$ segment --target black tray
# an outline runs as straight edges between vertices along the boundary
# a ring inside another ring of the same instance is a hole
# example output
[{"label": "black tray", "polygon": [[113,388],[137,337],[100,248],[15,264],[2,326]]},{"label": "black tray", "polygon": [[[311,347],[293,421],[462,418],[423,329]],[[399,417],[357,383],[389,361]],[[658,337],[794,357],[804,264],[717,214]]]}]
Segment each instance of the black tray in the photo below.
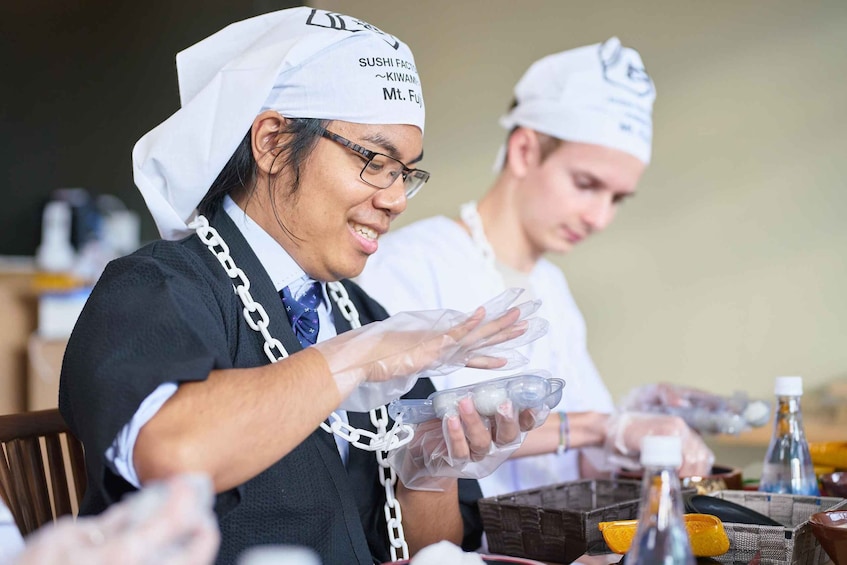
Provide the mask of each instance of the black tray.
[{"label": "black tray", "polygon": [[784,527],[784,525],[765,515],[739,504],[716,497],[705,495],[693,495],[685,498],[685,512],[690,513],[697,513],[714,515],[724,522],[753,525],[774,526]]}]

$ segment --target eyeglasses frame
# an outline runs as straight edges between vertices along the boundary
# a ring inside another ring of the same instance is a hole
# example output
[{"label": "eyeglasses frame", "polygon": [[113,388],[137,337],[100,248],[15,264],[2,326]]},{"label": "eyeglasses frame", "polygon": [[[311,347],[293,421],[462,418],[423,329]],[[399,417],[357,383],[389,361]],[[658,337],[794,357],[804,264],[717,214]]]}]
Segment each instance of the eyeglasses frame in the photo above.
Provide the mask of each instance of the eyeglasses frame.
[{"label": "eyeglasses frame", "polygon": [[430,179],[430,173],[424,170],[420,169],[411,168],[401,161],[386,154],[370,150],[323,127],[320,135],[358,154],[366,160],[365,164],[360,173],[360,179],[364,182],[371,186],[382,189],[389,188],[393,183],[383,187],[372,183],[365,178],[365,171],[375,157],[380,156],[384,157],[399,163],[402,167],[402,177],[404,184],[409,175],[416,175],[416,178],[424,178],[412,191],[406,191],[406,198],[412,198],[423,186]]}]

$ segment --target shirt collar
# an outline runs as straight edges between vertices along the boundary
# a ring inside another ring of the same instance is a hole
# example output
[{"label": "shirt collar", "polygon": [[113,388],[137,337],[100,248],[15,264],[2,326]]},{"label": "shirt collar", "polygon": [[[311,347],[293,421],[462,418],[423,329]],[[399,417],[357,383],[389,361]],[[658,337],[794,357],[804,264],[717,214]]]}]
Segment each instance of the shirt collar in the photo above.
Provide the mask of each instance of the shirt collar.
[{"label": "shirt collar", "polygon": [[251,248],[270,277],[275,289],[279,292],[285,287],[290,287],[291,294],[295,299],[299,299],[310,283],[320,282],[324,304],[329,305],[328,297],[325,283],[311,279],[280,244],[276,241],[227,195],[224,199],[223,208],[235,224]]}]

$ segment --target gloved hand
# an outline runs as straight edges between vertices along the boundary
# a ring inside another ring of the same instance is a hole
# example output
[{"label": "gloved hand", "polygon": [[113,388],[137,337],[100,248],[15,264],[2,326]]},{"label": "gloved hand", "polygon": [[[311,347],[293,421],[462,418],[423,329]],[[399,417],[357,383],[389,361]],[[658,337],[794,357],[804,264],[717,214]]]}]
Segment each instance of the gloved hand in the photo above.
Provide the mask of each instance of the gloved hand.
[{"label": "gloved hand", "polygon": [[388,461],[406,487],[411,489],[442,491],[452,478],[481,478],[491,473],[519,447],[526,433],[520,429],[519,416],[511,401],[507,400],[499,406],[494,416],[484,417],[478,413],[471,398],[467,397],[458,402],[458,414],[428,420],[414,426],[414,439],[408,444],[389,452]]},{"label": "gloved hand", "polygon": [[346,397],[340,408],[356,411],[365,411],[384,404],[410,390],[417,378],[445,374],[466,366],[487,369],[511,369],[526,363],[526,358],[514,349],[545,335],[548,325],[546,320],[532,316],[540,305],[540,301],[527,302],[515,307],[509,307],[521,293],[522,289],[509,289],[471,314],[446,309],[400,313],[380,322],[369,324],[312,346],[324,356],[341,394]]},{"label": "gloved hand", "polygon": [[653,407],[686,408],[696,404],[712,405],[718,403],[720,397],[699,389],[668,383],[653,383],[634,388],[630,391],[621,403],[621,409],[625,411],[647,411]]},{"label": "gloved hand", "polygon": [[18,557],[15,565],[37,565],[47,563],[60,563],[72,565],[145,565],[153,563],[167,565],[205,565],[213,563],[218,549],[220,535],[212,508],[214,497],[211,480],[198,476],[182,476],[143,489],[110,508],[99,516],[74,519],[66,517],[33,533],[24,550]]},{"label": "gloved hand", "polygon": [[671,435],[680,436],[683,448],[683,461],[679,472],[679,476],[702,476],[710,474],[714,459],[714,455],[698,434],[694,431],[680,417],[667,415],[642,412],[619,412],[608,419],[605,447],[607,456],[614,465],[632,468],[639,468],[640,444],[645,435]]},{"label": "gloved hand", "polygon": [[487,476],[506,460],[521,444],[528,431],[543,424],[550,412],[549,403],[537,402],[532,407],[521,410],[507,397],[495,407],[480,406],[469,393],[457,402],[455,409],[450,409],[442,419],[434,418],[414,425],[414,439],[408,444],[389,453],[388,460],[406,487],[417,490],[443,490],[446,480],[454,478],[468,478],[477,479]]}]

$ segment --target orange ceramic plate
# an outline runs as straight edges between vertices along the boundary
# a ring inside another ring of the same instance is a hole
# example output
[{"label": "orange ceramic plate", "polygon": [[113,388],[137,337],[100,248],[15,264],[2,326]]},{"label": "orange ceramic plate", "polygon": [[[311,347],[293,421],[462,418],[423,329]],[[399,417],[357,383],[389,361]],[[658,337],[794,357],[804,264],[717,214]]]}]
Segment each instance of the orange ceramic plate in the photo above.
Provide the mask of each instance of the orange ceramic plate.
[{"label": "orange ceramic plate", "polygon": [[[685,514],[686,526],[694,555],[698,557],[713,557],[721,555],[727,552],[729,548],[729,541],[721,521],[714,516],[705,514]],[[614,553],[623,554],[628,552],[637,528],[637,520],[627,520],[625,521],[601,522],[598,526],[608,546]]]}]

